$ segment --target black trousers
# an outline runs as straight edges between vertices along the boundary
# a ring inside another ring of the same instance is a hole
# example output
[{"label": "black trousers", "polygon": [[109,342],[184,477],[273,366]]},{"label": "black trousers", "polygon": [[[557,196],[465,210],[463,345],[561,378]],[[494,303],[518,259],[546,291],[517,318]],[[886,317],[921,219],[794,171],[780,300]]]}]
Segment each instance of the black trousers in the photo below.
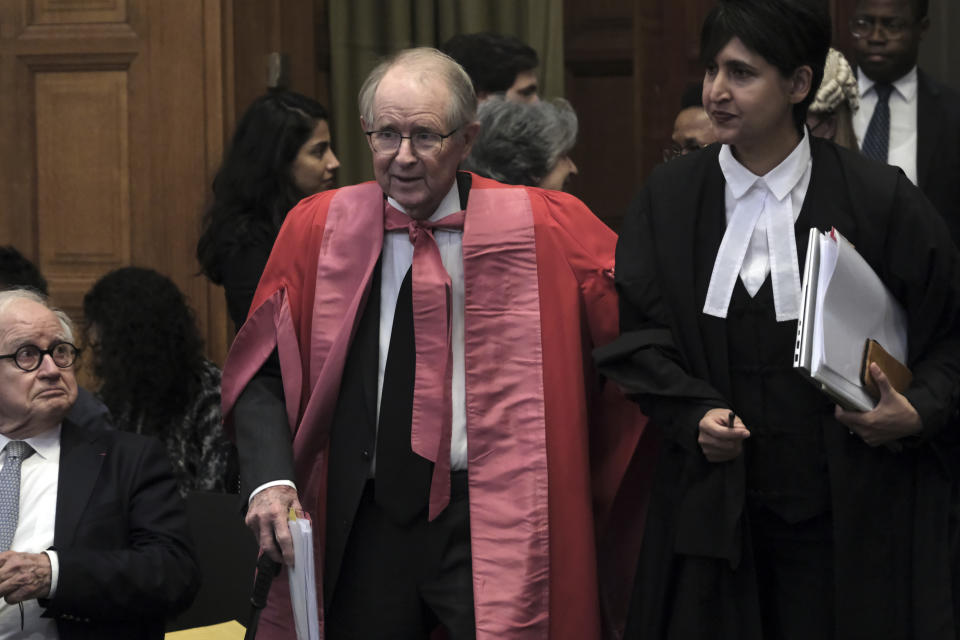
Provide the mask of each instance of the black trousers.
[{"label": "black trousers", "polygon": [[834,638],[834,617],[835,588],[833,567],[832,518],[827,514],[797,524],[789,524],[773,513],[763,508],[751,508],[749,513],[764,640],[829,640]]},{"label": "black trousers", "polygon": [[368,481],[346,545],[341,571],[326,616],[326,637],[330,640],[425,640],[439,624],[448,630],[450,640],[472,640],[475,636],[468,497],[465,472],[454,472],[452,476],[450,505],[432,522],[428,522],[426,510],[411,523],[397,525],[375,501],[375,481]]}]

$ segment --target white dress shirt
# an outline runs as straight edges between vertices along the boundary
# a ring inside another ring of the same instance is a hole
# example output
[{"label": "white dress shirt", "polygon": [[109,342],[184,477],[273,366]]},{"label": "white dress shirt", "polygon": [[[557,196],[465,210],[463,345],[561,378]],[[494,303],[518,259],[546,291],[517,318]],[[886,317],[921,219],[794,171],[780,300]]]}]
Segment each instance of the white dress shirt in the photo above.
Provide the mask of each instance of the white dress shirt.
[{"label": "white dress shirt", "polygon": [[[49,598],[55,594],[58,581],[58,561],[56,552],[47,550],[53,545],[54,539],[60,452],[60,426],[25,440],[35,451],[21,463],[20,514],[10,550],[33,553],[46,552],[51,562],[51,589]],[[43,610],[35,599],[23,602],[24,616],[22,632],[19,606],[7,604],[5,600],[0,600],[0,638],[23,640],[45,640],[58,638],[55,620],[51,618],[40,618]],[[0,434],[0,447],[4,447],[10,439]],[[0,469],[6,461],[6,451],[0,452]]]},{"label": "white dress shirt", "polygon": [[[893,89],[888,100],[890,112],[890,128],[888,150],[888,164],[899,167],[914,184],[918,183],[917,168],[918,85],[917,67],[913,69],[893,83]],[[875,82],[858,69],[858,86],[860,97],[860,108],[853,114],[853,124],[858,146],[862,147],[863,141],[878,100],[877,94],[874,88]]]},{"label": "white dress shirt", "polygon": [[719,153],[719,163],[725,179],[725,208],[727,227],[716,258],[704,306],[704,313],[725,318],[738,275],[751,297],[757,293],[768,276],[773,273],[774,302],[778,322],[799,318],[800,292],[799,264],[794,228],[808,188],[812,165],[808,133],[804,128],[804,136],[795,148],[780,164],[763,176],[757,176],[737,161],[728,145],[723,145]]},{"label": "white dress shirt", "polygon": [[[452,373],[452,435],[450,455],[451,470],[462,470],[467,468],[467,448],[465,398],[464,327],[464,280],[461,230],[435,229],[433,234],[438,246],[442,262],[452,281],[451,340],[453,362]],[[378,393],[378,418],[386,363],[397,299],[402,282],[413,261],[413,247],[406,230],[385,232],[381,261],[381,289],[379,339]],[[435,221],[461,211],[458,187],[455,182],[434,213],[429,219]],[[405,211],[403,207],[390,197],[387,201],[400,211]]]}]

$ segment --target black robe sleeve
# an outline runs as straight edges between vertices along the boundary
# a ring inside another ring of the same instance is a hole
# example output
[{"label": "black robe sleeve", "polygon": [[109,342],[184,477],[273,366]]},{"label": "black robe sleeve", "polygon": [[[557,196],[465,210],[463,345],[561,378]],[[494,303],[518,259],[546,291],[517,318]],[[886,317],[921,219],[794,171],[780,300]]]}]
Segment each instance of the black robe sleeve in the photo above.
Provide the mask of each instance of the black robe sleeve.
[{"label": "black robe sleeve", "polygon": [[720,392],[707,382],[688,374],[690,369],[676,343],[671,326],[670,312],[662,297],[654,244],[656,239],[649,221],[649,191],[645,189],[632,204],[626,216],[616,249],[616,287],[619,295],[620,321],[620,338],[595,353],[598,366],[605,375],[617,382],[663,432],[666,437],[691,452],[700,451],[697,441],[699,421],[710,408],[725,408],[729,405]]}]

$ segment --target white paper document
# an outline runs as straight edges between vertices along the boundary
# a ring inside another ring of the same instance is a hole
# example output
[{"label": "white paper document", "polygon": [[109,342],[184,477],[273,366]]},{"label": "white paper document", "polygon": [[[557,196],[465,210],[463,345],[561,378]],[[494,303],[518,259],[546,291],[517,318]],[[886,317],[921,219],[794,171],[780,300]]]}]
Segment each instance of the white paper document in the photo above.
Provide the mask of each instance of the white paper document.
[{"label": "white paper document", "polygon": [[317,603],[312,527],[309,519],[290,519],[289,525],[294,547],[294,566],[288,569],[291,597],[297,640],[319,640],[320,636]]},{"label": "white paper document", "polygon": [[811,228],[803,280],[802,305],[798,328],[794,365],[844,408],[865,411],[875,408],[876,402],[862,386],[861,372],[866,339],[874,339],[891,355],[904,364],[907,360],[907,322],[904,310],[869,265],[848,241],[834,229],[827,234]]}]

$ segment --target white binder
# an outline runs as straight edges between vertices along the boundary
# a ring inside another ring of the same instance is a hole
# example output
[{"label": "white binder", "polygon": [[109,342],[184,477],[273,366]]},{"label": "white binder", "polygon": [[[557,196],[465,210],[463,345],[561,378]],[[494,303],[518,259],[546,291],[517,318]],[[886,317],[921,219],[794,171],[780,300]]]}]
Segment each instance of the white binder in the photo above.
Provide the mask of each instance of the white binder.
[{"label": "white binder", "polygon": [[876,407],[876,402],[864,389],[861,380],[861,370],[866,340],[872,338],[881,344],[888,353],[903,363],[907,362],[907,322],[904,310],[869,265],[848,241],[835,229],[825,233],[814,228],[810,230],[802,287],[802,302],[793,365],[814,384],[845,409],[867,411]]}]

